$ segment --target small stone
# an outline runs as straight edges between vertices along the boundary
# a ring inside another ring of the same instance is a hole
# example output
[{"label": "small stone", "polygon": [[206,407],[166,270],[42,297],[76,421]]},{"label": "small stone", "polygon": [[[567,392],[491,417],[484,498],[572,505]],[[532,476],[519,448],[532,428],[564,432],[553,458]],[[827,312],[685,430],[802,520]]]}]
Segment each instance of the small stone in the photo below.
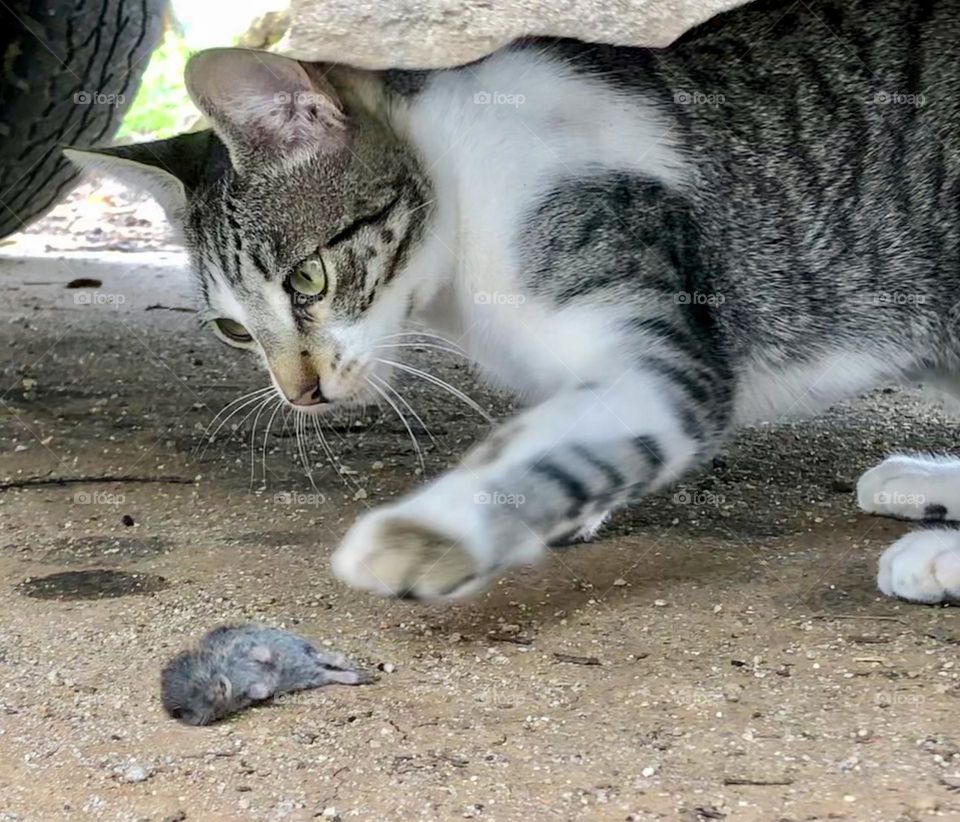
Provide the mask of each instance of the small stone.
[{"label": "small stone", "polygon": [[125,782],[132,783],[140,783],[145,781],[152,775],[152,771],[148,766],[138,763],[134,763],[125,768],[122,774],[122,778]]},{"label": "small stone", "polygon": [[37,381],[32,378],[24,378],[22,381],[22,386],[24,391],[29,392],[33,390],[37,386]]},{"label": "small stone", "polygon": [[741,697],[742,686],[732,683],[723,687],[723,696],[726,701],[734,703],[739,702]]},{"label": "small stone", "polygon": [[323,809],[322,814],[323,818],[333,820],[339,820],[340,816],[335,807],[329,806]]},{"label": "small stone", "polygon": [[127,527],[132,527],[135,523],[134,519],[130,514],[126,514],[122,516],[121,521],[122,524]]},{"label": "small stone", "polygon": [[353,495],[353,500],[356,501],[367,499],[368,495],[367,491],[363,488],[359,488]]},{"label": "small stone", "polygon": [[613,581],[612,585],[616,587],[625,587],[628,583],[623,577],[619,577]]},{"label": "small stone", "polygon": [[667,607],[668,603],[665,600],[661,599],[658,599],[654,600],[654,606],[659,607]]},{"label": "small stone", "polygon": [[384,466],[384,462],[379,460],[375,460],[371,465],[371,470],[378,471],[383,470]]},{"label": "small stone", "polygon": [[390,674],[396,672],[396,666],[392,663],[380,663],[377,667],[382,672]]},{"label": "small stone", "polygon": [[645,766],[641,772],[642,776],[649,778],[656,774],[656,766]]}]

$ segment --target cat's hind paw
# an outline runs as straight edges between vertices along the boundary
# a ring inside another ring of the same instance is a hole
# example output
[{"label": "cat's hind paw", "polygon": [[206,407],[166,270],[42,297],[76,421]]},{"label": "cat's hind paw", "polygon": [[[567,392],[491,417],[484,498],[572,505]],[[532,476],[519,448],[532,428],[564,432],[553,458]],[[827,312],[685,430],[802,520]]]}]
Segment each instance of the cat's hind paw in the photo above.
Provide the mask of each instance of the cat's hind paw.
[{"label": "cat's hind paw", "polygon": [[880,558],[877,585],[883,593],[913,602],[930,604],[960,600],[960,531],[943,528],[929,528],[907,534],[888,548]]},{"label": "cat's hind paw", "polygon": [[943,460],[931,457],[898,455],[889,457],[863,474],[857,483],[857,497],[859,506],[868,513],[910,520],[939,519],[954,519],[960,512],[960,499],[956,499],[960,482],[960,460]]}]

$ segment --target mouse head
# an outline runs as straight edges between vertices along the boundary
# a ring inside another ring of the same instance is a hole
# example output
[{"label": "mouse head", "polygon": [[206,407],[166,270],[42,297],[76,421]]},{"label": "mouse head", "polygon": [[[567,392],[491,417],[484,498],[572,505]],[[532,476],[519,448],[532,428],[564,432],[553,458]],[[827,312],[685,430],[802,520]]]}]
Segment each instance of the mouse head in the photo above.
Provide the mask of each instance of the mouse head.
[{"label": "mouse head", "polygon": [[217,670],[209,656],[197,651],[185,651],[173,659],[163,670],[161,676],[161,693],[164,710],[172,718],[189,725],[205,725],[228,714],[233,690],[229,678]]}]

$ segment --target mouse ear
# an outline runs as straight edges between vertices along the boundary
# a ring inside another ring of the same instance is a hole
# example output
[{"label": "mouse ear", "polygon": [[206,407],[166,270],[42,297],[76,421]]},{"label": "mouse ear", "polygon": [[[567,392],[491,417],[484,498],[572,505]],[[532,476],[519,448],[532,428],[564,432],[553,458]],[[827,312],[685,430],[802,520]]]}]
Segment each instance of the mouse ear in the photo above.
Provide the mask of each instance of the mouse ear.
[{"label": "mouse ear", "polygon": [[224,699],[229,699],[232,694],[232,684],[229,678],[225,675],[221,674],[218,678],[218,688],[221,692]]}]

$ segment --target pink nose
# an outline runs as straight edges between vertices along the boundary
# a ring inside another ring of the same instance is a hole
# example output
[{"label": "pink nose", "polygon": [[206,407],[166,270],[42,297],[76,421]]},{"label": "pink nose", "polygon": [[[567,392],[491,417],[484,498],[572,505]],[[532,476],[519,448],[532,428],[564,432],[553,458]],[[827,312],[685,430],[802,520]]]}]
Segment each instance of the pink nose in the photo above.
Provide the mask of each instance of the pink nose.
[{"label": "pink nose", "polygon": [[314,383],[309,385],[296,397],[287,397],[291,404],[304,407],[322,404],[329,402],[329,399],[323,394],[319,379]]}]

